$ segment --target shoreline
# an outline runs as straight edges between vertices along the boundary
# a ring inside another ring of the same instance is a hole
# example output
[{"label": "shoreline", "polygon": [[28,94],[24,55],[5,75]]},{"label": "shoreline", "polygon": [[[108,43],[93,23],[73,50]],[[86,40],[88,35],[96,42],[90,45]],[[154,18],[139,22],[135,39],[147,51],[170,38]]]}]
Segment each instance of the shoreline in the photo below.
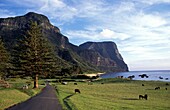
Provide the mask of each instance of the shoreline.
[{"label": "shoreline", "polygon": [[[110,73],[104,75],[103,74],[101,78],[114,78],[123,76],[123,78],[127,78],[133,76],[135,76],[131,79],[133,80],[137,80],[152,81],[159,81],[170,82],[170,71],[138,71],[134,72],[136,71],[131,71],[129,72],[115,73],[116,74]],[[145,74],[148,76],[147,78],[145,77],[142,78],[141,75],[142,75]]]},{"label": "shoreline", "polygon": [[94,77],[99,76],[103,74],[106,74],[106,72],[102,73],[97,73],[87,74],[83,74],[89,77],[91,77],[96,76]]}]

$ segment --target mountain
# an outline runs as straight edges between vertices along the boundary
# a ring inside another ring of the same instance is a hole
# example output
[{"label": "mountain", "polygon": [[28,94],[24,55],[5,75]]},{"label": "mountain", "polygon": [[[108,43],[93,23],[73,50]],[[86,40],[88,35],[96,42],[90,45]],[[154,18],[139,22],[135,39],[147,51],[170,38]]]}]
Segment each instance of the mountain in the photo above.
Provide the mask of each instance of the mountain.
[{"label": "mountain", "polygon": [[87,60],[94,65],[95,65],[104,71],[106,70],[113,71],[128,71],[128,68],[119,52],[115,43],[113,42],[87,42],[83,44],[82,43],[79,47],[84,51],[82,51],[79,53],[80,55],[81,56]]},{"label": "mountain", "polygon": [[118,51],[116,44],[113,42],[88,42],[78,46],[75,45],[70,43],[68,38],[62,34],[61,33],[59,28],[55,26],[52,25],[46,16],[32,12],[30,12],[23,16],[12,17],[6,18],[0,18],[0,36],[3,40],[5,45],[9,51],[12,51],[12,49],[16,44],[19,39],[22,39],[31,22],[31,21],[35,21],[41,27],[43,35],[48,38],[52,45],[53,44],[55,48],[56,56],[60,58],[62,61],[60,62],[64,62],[70,65],[78,66],[79,67],[84,71],[128,71],[128,68],[119,52]]},{"label": "mountain", "polygon": [[8,48],[11,44],[12,47],[16,40],[22,38],[22,37],[29,26],[31,21],[36,21],[38,25],[40,25],[42,28],[42,32],[44,36],[48,37],[49,40],[57,46],[64,46],[67,41],[68,43],[68,38],[62,35],[60,32],[59,28],[55,27],[56,26],[51,25],[47,17],[43,15],[34,13],[32,12],[30,12],[23,16],[22,16],[7,18],[0,18],[0,35],[8,46],[7,46]]}]

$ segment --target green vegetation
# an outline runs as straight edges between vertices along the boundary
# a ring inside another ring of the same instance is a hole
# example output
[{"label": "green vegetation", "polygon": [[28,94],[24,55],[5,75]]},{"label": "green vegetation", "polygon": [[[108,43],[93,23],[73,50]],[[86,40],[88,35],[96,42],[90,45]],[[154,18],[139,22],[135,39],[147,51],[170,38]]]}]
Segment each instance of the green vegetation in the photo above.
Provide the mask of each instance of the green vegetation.
[{"label": "green vegetation", "polygon": [[[81,74],[85,71],[94,71],[99,70],[93,66],[82,58],[77,52],[78,47],[73,45],[69,43],[67,38],[60,33],[58,28],[54,27],[49,23],[47,18],[43,16],[34,13],[30,13],[20,19],[16,18],[16,22],[14,19],[14,23],[18,23],[15,25],[5,26],[2,30],[0,38],[0,78],[5,79],[11,77],[18,77],[22,78],[26,76],[32,77],[34,80],[34,88],[38,88],[38,78],[56,78],[59,76],[65,76],[69,77],[76,74]],[[21,24],[20,21],[24,21]],[[11,18],[11,23],[13,20]],[[30,19],[27,18],[30,17]],[[46,21],[48,22],[43,22]]]},{"label": "green vegetation", "polygon": [[3,77],[7,72],[7,70],[10,66],[9,61],[9,55],[5,47],[4,46],[4,42],[3,44],[1,37],[0,40],[0,80],[2,76]]},{"label": "green vegetation", "polygon": [[[19,78],[13,78],[7,79],[7,80],[11,86],[10,88],[4,88],[0,87],[0,110],[2,110],[9,107],[13,105],[21,102],[24,101],[38,93],[39,93],[44,86],[44,80],[40,80],[39,83],[41,86],[40,85],[38,89],[32,89],[33,87],[33,81],[32,79],[28,77],[28,78],[23,79]],[[28,89],[22,89],[23,85],[27,85],[30,84]]]},{"label": "green vegetation", "polygon": [[24,101],[30,97],[31,96],[29,96],[26,94],[16,89],[2,89],[4,90],[0,90],[0,98],[1,96],[0,101],[0,110],[2,110],[6,108],[22,101]]},{"label": "green vegetation", "polygon": [[[169,101],[170,97],[169,91],[170,93],[170,87],[165,84],[167,83],[163,82],[145,81],[136,81],[120,79],[103,79],[96,81],[92,82],[92,85],[88,85],[88,83],[86,82],[77,82],[78,85],[74,85],[74,82],[69,82],[68,85],[63,85],[59,84],[57,85],[58,91],[58,96],[61,102],[64,107],[64,109],[68,109],[70,108],[74,110],[126,110],[142,110],[146,109],[153,110],[169,110],[170,108],[170,104],[169,106],[170,100]],[[148,96],[148,100],[143,99],[139,100],[139,95],[144,95],[147,94]],[[81,90],[81,94],[77,93],[75,94],[73,90],[77,88]],[[159,87],[158,86],[162,88],[159,90],[155,90],[155,87]],[[142,86],[143,83],[146,86]],[[165,88],[169,88],[166,91]]]},{"label": "green vegetation", "polygon": [[[10,83],[11,87],[10,89],[16,89],[28,95],[29,96],[33,96],[41,91],[41,87],[42,89],[45,85],[44,84],[44,80],[40,80],[39,83],[40,84],[39,89],[33,89],[33,81],[30,77],[26,77],[29,79],[24,78],[26,79],[16,78],[11,78],[7,81]],[[29,89],[22,89],[23,85],[29,85],[28,88]]]},{"label": "green vegetation", "polygon": [[16,70],[18,71],[19,75],[31,76],[34,80],[34,88],[38,88],[38,76],[41,75],[47,75],[50,73],[55,72],[56,67],[56,63],[54,52],[52,48],[47,40],[42,34],[42,33],[36,22],[31,22],[30,28],[27,31],[24,38],[19,42],[14,51],[13,59],[13,63],[15,67]]}]

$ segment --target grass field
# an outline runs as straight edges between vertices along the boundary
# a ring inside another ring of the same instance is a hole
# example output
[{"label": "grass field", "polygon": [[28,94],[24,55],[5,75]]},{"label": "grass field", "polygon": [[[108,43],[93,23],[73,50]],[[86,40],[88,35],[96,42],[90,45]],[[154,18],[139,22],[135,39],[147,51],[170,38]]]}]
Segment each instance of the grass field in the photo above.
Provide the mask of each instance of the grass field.
[{"label": "grass field", "polygon": [[0,90],[0,110],[2,110],[8,107],[20,102],[25,100],[29,98],[29,97],[31,97],[26,94],[16,89],[2,89],[4,90]]},{"label": "grass field", "polygon": [[[170,86],[167,86],[165,82],[144,81],[133,81],[118,79],[102,79],[104,80],[97,81],[90,85],[84,82],[78,82],[78,85],[74,85],[74,82],[69,82],[68,85],[63,85],[59,84],[57,85],[58,91],[58,96],[61,102],[64,107],[64,109],[83,110],[146,110],[144,109],[151,110],[170,110]],[[142,95],[147,94],[148,96],[148,100],[143,99],[139,100],[138,98],[140,94]],[[77,88],[81,90],[81,94],[77,93],[75,94],[73,90]],[[158,86],[162,88],[159,90],[155,90],[155,86],[156,88]],[[146,86],[142,86],[143,83]],[[165,90],[166,87],[169,90]],[[103,83],[105,84],[100,84]]]},{"label": "grass field", "polygon": [[[12,78],[8,80],[9,84],[10,82],[11,88],[0,88],[0,110],[4,110],[4,109],[9,107],[13,105],[21,102],[26,100],[32,96],[33,96],[41,91],[41,88],[45,86],[44,85],[42,86],[40,85],[40,89],[32,89],[33,87],[33,81],[30,79],[24,79],[16,78]],[[30,84],[29,89],[23,90],[22,87],[25,84]],[[39,84],[42,84],[45,82],[42,80],[38,81],[41,83]]]}]

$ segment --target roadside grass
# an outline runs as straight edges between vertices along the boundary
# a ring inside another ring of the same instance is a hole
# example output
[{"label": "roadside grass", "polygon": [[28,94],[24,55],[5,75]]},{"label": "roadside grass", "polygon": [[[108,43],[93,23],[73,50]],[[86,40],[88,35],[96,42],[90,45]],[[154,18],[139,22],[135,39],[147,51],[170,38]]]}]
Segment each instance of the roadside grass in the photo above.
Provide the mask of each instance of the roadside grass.
[{"label": "roadside grass", "polygon": [[1,90],[0,91],[0,110],[2,110],[17,103],[27,100],[27,99],[31,97],[26,94],[16,89],[3,89]]},{"label": "roadside grass", "polygon": [[[44,84],[44,80],[39,80],[39,88],[37,89],[33,89],[33,80],[30,78],[20,79],[22,78],[11,78],[9,79],[8,80],[9,84],[10,82],[11,88],[12,89],[16,89],[20,91],[25,93],[26,94],[30,96],[33,96],[41,91],[41,90],[45,85]],[[23,85],[28,85],[29,83],[28,89],[22,89]]]},{"label": "roadside grass", "polygon": [[[58,92],[58,96],[63,106],[65,106],[64,109],[69,109],[70,108],[74,110],[126,110],[142,110],[146,109],[153,110],[169,110],[170,108],[170,86],[166,86],[165,84],[167,83],[163,82],[151,81],[136,81],[120,79],[102,79],[100,80],[94,81],[92,85],[88,85],[87,83],[83,82],[78,82],[77,81],[78,85],[74,85],[74,82],[69,82],[68,85],[64,85],[58,84],[57,86]],[[148,96],[148,100],[142,99],[140,100],[138,99],[139,95],[144,95],[147,94]],[[76,93],[75,95],[74,90],[75,88],[80,89],[81,93],[82,94]],[[158,86],[162,88],[159,90],[155,90],[155,87],[159,87]],[[64,100],[65,99],[66,99],[67,97],[66,104]],[[146,86],[142,86],[143,83]],[[166,91],[165,88],[169,88]]]},{"label": "roadside grass", "polygon": [[[40,85],[38,89],[33,89],[33,80],[28,78],[28,79],[15,78],[11,78],[7,80],[11,86],[10,88],[0,88],[0,110],[2,110],[11,106],[18,103],[22,102],[39,93],[41,90],[45,85],[43,84],[44,82],[44,80],[40,80],[39,82],[39,86]],[[26,84],[30,84],[28,89],[22,89],[23,85],[25,85]]]}]

